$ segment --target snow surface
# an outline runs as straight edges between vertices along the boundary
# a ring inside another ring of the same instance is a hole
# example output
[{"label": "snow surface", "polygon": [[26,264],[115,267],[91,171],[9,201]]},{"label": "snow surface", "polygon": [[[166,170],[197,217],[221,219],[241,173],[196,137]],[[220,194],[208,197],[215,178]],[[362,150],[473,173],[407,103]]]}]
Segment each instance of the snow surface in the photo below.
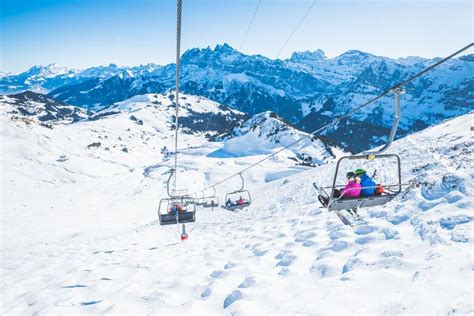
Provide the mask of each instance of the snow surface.
[{"label": "snow surface", "polygon": [[[1,183],[1,314],[99,314],[104,313],[125,314],[316,314],[474,314],[473,207],[473,168],[471,127],[474,114],[465,115],[395,142],[392,149],[402,157],[404,182],[410,181],[418,185],[412,191],[385,206],[360,210],[368,224],[352,228],[342,225],[336,216],[319,207],[311,182],[326,185],[332,180],[335,164],[331,163],[287,177],[295,167],[288,158],[278,156],[244,174],[247,188],[251,189],[254,202],[248,210],[234,213],[221,210],[198,209],[196,224],[186,225],[190,238],[187,242],[179,242],[180,227],[160,226],[155,215],[160,197],[165,197],[165,183],[173,159],[159,150],[164,146],[172,148],[172,133],[168,122],[155,112],[142,112],[144,125],[137,125],[126,112],[97,120],[57,126],[52,129],[11,121],[0,105]],[[196,191],[261,159],[263,155],[235,157],[210,157],[210,153],[222,148],[223,143],[213,143],[198,135],[181,134],[177,186]],[[239,179],[235,178],[217,188],[220,196],[241,186]]]}]

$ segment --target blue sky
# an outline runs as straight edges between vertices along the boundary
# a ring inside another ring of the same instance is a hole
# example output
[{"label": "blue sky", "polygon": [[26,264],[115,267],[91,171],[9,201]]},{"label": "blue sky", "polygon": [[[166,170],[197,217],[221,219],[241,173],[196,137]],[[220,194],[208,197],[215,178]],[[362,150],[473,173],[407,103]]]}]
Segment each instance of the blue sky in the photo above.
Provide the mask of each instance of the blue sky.
[{"label": "blue sky", "polygon": [[[175,28],[176,2],[172,0],[0,0],[0,34],[1,48],[0,71],[20,72],[34,65],[54,63],[69,67],[81,68],[112,63],[120,65],[134,65],[150,63],[165,64],[175,61]],[[404,57],[414,55],[426,57],[444,56],[464,46],[473,41],[473,5],[471,0],[318,0],[302,25],[281,54],[280,58],[289,57],[293,51],[323,49],[329,58],[351,49],[356,49],[388,57]],[[235,48],[239,47],[257,4],[259,0],[183,0],[183,30],[182,41],[183,51],[188,48],[213,46],[226,42]],[[260,54],[274,59],[289,35],[314,0],[263,0],[242,51],[248,54]]]}]

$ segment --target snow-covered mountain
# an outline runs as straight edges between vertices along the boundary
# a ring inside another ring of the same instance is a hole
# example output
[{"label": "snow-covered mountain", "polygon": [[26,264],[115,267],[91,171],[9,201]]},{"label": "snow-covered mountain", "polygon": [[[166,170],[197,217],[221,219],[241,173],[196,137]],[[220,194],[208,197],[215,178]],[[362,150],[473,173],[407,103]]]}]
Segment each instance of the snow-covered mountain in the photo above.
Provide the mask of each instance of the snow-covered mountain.
[{"label": "snow-covered mountain", "polygon": [[[324,143],[318,139],[310,137],[305,133],[287,124],[273,112],[264,112],[253,116],[239,127],[235,128],[232,136],[227,139],[223,147],[211,155],[223,155],[229,157],[238,157],[255,155],[270,154],[276,149],[287,146],[302,138],[306,138],[280,155],[285,155],[299,164],[313,166],[325,163],[333,158],[332,150]],[[295,154],[288,156],[288,152]]]},{"label": "snow-covered mountain", "polygon": [[66,124],[75,122],[86,119],[90,113],[82,108],[65,104],[45,95],[29,91],[21,93],[5,96],[0,95],[0,101],[2,112],[6,114],[12,120],[22,121],[27,124],[40,123],[46,127],[52,128],[52,124]]},{"label": "snow-covered mountain", "polygon": [[[246,114],[222,105],[203,97],[188,95],[180,95],[179,121],[180,131],[187,134],[204,135],[211,139],[223,137],[235,128],[243,123],[250,116]],[[116,103],[106,108],[91,115],[90,120],[96,120],[105,117],[119,115],[124,116],[128,115],[130,119],[140,125],[150,123],[153,127],[155,122],[149,120],[150,118],[157,119],[162,122],[168,127],[160,131],[167,135],[174,130],[175,125],[175,97],[174,93],[166,93],[164,94],[148,94],[136,96],[124,101]]]},{"label": "snow-covered mountain", "polygon": [[[393,85],[429,66],[439,60],[414,57],[391,59],[353,50],[332,58],[327,58],[321,50],[313,52],[296,52],[288,60],[274,60],[258,55],[249,56],[239,52],[226,44],[210,48],[189,50],[182,55],[182,91],[195,95],[200,95],[250,114],[272,111],[305,131],[313,131],[333,117],[367,101]],[[100,109],[133,96],[149,93],[162,93],[174,88],[175,65],[171,64],[162,67],[150,65],[133,68],[111,66],[94,68],[72,74],[63,74],[47,79],[41,88],[50,91],[51,96],[66,103],[94,109]],[[399,136],[407,135],[448,118],[457,116],[473,110],[474,58],[472,54],[449,61],[421,78],[406,86],[406,94],[402,96],[403,115],[401,120]],[[377,107],[368,108],[357,115],[352,123],[353,129],[343,134],[327,132],[328,141],[354,152],[381,144],[386,130],[391,125],[393,98],[388,96],[379,102]],[[0,87],[10,87],[12,92],[27,88],[24,80],[25,74],[0,77]],[[358,142],[353,142],[353,135],[361,135]]]},{"label": "snow-covered mountain", "polygon": [[[19,74],[3,73],[0,74],[0,93],[7,94],[12,94],[22,92],[29,90],[40,93],[46,93],[64,86],[81,84],[87,81],[86,86],[97,84],[100,80],[116,76],[123,79],[127,77],[146,75],[151,72],[161,67],[151,63],[151,64],[129,67],[124,66],[120,67],[114,64],[89,68],[84,70],[70,69],[54,64],[50,64],[46,66],[34,66],[24,72]],[[83,105],[79,102],[74,102],[75,105]],[[93,107],[93,103],[88,107]],[[66,102],[68,100],[61,100]]]},{"label": "snow-covered mountain", "polygon": [[[160,227],[155,215],[159,198],[167,197],[165,184],[172,163],[163,147],[173,144],[166,98],[146,95],[107,109],[118,113],[48,129],[36,124],[26,125],[1,112],[0,142],[3,146],[0,161],[2,275],[0,313],[5,314],[127,313],[144,314],[450,314],[473,314],[474,276],[472,255],[474,223],[473,206],[474,175],[473,144],[470,130],[474,114],[463,115],[395,142],[391,150],[402,158],[402,181],[417,184],[414,188],[385,206],[359,210],[368,223],[352,228],[342,225],[336,216],[319,207],[312,181],[325,186],[331,181],[335,167],[333,162],[314,168],[295,167],[293,162],[279,155],[244,173],[245,185],[252,192],[253,202],[248,210],[235,213],[219,209],[198,209],[196,224],[186,225],[191,239],[181,244],[178,240],[182,227]],[[181,133],[177,185],[195,192],[262,159],[263,155],[215,157],[209,155],[226,146],[226,142],[209,142],[204,135]],[[280,134],[271,140],[285,142],[292,128],[280,129],[269,113],[264,113],[243,124],[233,137],[264,136],[269,146],[274,126]],[[240,179],[234,178],[217,187],[219,198],[240,186]],[[217,107],[198,109],[197,97],[185,96],[196,112],[204,112]],[[152,102],[158,100],[164,105],[155,109]],[[372,161],[360,161],[370,169]]]}]

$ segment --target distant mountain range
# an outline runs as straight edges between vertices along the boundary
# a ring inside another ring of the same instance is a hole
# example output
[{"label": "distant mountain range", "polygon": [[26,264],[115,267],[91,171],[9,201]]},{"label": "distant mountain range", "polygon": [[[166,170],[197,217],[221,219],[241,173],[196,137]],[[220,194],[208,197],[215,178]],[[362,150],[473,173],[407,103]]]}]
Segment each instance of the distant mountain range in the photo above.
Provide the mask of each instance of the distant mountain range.
[{"label": "distant mountain range", "polygon": [[[252,115],[271,110],[303,131],[313,131],[323,124],[374,97],[391,86],[420,71],[438,60],[415,57],[392,59],[352,50],[333,58],[327,58],[321,50],[313,52],[296,52],[288,60],[274,60],[258,55],[245,55],[226,44],[210,48],[189,50],[182,55],[182,67],[181,88],[185,93],[202,96]],[[120,67],[113,65],[90,68],[82,71],[66,69],[53,64],[45,67],[34,67],[21,74],[0,74],[0,92],[9,94],[29,90],[47,93],[56,100],[96,111],[131,97],[148,93],[163,93],[174,88],[175,64],[161,66],[151,64],[134,67]],[[448,62],[406,86],[406,93],[402,97],[402,117],[398,137],[412,133],[451,117],[458,116],[474,110],[474,55],[467,55]],[[354,152],[360,151],[381,144],[385,140],[393,118],[393,98],[385,97],[379,103],[356,114],[348,121],[343,121],[336,127],[323,132],[328,142]]]}]

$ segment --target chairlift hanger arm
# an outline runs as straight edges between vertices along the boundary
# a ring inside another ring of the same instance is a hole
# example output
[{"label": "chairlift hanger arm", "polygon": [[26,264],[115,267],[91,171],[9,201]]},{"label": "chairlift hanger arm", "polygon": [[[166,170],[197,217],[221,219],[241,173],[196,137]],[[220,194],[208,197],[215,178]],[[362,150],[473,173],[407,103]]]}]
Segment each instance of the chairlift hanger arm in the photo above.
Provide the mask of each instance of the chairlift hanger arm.
[{"label": "chairlift hanger arm", "polygon": [[174,169],[171,169],[169,179],[168,177],[167,184],[167,193],[170,198],[174,198],[175,197],[170,191],[170,183],[174,173]]},{"label": "chairlift hanger arm", "polygon": [[380,149],[376,151],[368,151],[362,153],[365,155],[376,155],[384,153],[390,146],[395,138],[399,123],[400,119],[400,94],[406,93],[401,88],[397,88],[392,90],[391,90],[395,95],[394,117],[394,121],[391,130],[386,144]]}]

